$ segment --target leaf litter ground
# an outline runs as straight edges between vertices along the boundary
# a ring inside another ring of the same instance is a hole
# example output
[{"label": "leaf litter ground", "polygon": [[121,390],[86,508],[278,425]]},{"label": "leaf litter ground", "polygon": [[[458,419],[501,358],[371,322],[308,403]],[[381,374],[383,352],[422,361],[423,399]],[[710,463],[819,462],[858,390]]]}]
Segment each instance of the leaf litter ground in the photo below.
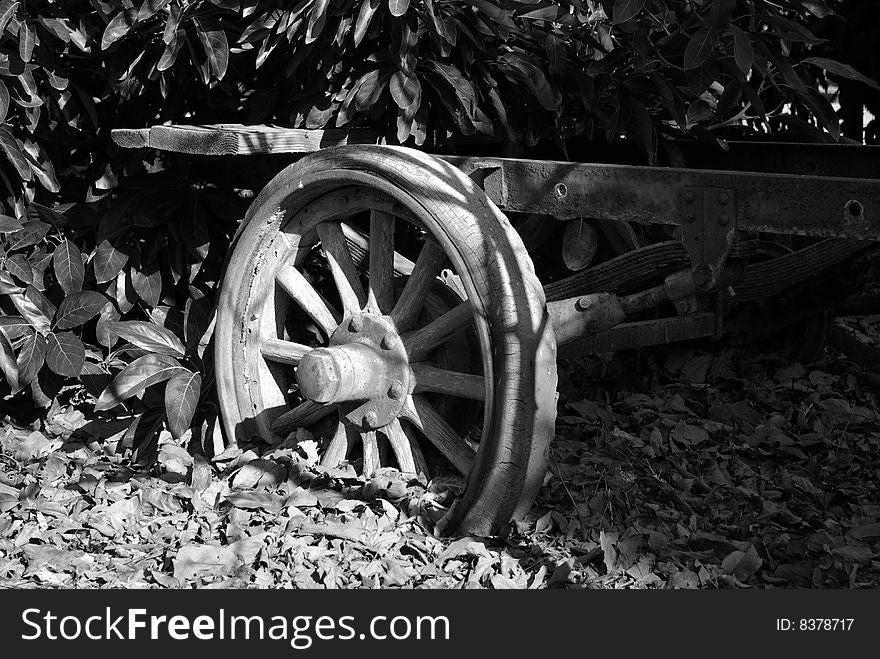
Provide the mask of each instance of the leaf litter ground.
[{"label": "leaf litter ground", "polygon": [[[574,360],[561,363],[560,410],[550,468],[537,503],[526,521],[504,538],[437,539],[429,532],[464,483],[455,476],[408,482],[391,468],[365,482],[351,466],[329,470],[317,466],[317,444],[305,433],[276,448],[227,451],[211,460],[192,455],[163,432],[156,461],[139,468],[121,443],[128,420],[85,417],[76,405],[54,406],[44,418],[25,428],[6,420],[0,434],[0,584],[5,587],[131,588],[246,587],[333,588],[695,588],[880,587],[880,376],[829,348],[815,365],[795,364],[781,351],[698,345],[622,354],[610,362]],[[841,327],[874,339],[880,334],[880,316],[837,320]]]}]

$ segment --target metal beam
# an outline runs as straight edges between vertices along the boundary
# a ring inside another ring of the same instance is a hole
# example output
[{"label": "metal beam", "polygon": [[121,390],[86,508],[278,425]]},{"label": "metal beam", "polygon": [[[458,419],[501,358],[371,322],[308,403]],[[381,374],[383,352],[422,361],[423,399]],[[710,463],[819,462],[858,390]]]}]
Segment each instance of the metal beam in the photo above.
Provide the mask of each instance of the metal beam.
[{"label": "metal beam", "polygon": [[606,353],[652,345],[657,345],[680,341],[713,336],[716,330],[716,317],[714,313],[693,313],[686,316],[666,318],[628,323],[624,323],[594,335],[581,338],[559,346],[559,357],[567,357]]},{"label": "metal beam", "polygon": [[684,190],[688,188],[725,188],[733,191],[736,202],[734,211],[737,229],[816,236],[880,240],[880,180],[835,177],[582,163],[498,158],[442,157],[482,183],[487,194],[502,211],[545,214],[561,219],[585,217],[642,223],[681,225]]}]

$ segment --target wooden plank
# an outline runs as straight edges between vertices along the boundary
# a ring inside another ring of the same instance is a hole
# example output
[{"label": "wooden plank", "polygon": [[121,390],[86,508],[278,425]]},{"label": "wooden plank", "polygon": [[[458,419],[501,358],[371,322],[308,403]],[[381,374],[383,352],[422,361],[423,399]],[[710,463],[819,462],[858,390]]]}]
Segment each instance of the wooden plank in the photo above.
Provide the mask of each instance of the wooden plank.
[{"label": "wooden plank", "polygon": [[365,129],[344,130],[340,129],[316,130],[298,129],[264,125],[247,126],[239,124],[217,124],[213,125],[186,125],[154,126],[148,129],[117,129],[110,132],[115,144],[128,148],[139,148],[146,147],[175,152],[202,155],[245,155],[279,153],[308,153],[332,146],[351,144],[377,144],[378,138],[376,131]]}]

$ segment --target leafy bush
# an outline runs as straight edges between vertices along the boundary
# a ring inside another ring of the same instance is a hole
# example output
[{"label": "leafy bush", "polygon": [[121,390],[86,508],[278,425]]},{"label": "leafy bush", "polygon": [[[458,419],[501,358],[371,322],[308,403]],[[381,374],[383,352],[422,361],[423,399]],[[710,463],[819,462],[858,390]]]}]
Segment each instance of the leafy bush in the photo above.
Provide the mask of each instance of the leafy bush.
[{"label": "leafy bush", "polygon": [[571,0],[296,0],[89,0],[0,1],[0,174],[5,190],[0,211],[0,361],[10,393],[47,406],[70,378],[78,378],[105,411],[125,404],[134,415],[126,441],[145,453],[163,423],[179,438],[190,429],[219,450],[209,351],[214,298],[225,251],[245,203],[234,188],[255,187],[213,162],[190,168],[188,160],[169,154],[120,150],[109,142],[110,129],[163,123],[272,122],[307,128],[372,126],[389,141],[454,151],[470,136],[497,139],[507,154],[518,154],[544,140],[564,153],[567,138],[638,144],[649,163],[670,146],[666,138],[686,136],[712,141],[788,130],[805,139],[835,141],[840,135],[823,74],[863,79],[856,70],[811,52],[821,41],[806,26],[811,19],[834,19],[832,0]]}]

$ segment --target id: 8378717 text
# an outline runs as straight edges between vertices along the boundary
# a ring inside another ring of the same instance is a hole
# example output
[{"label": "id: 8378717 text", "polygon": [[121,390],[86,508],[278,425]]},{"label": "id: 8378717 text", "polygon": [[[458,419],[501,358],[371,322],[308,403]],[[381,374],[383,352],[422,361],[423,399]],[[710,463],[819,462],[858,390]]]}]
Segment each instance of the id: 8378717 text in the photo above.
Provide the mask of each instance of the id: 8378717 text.
[{"label": "id: 8378717 text", "polygon": [[850,631],[854,623],[854,618],[776,618],[776,631]]}]

